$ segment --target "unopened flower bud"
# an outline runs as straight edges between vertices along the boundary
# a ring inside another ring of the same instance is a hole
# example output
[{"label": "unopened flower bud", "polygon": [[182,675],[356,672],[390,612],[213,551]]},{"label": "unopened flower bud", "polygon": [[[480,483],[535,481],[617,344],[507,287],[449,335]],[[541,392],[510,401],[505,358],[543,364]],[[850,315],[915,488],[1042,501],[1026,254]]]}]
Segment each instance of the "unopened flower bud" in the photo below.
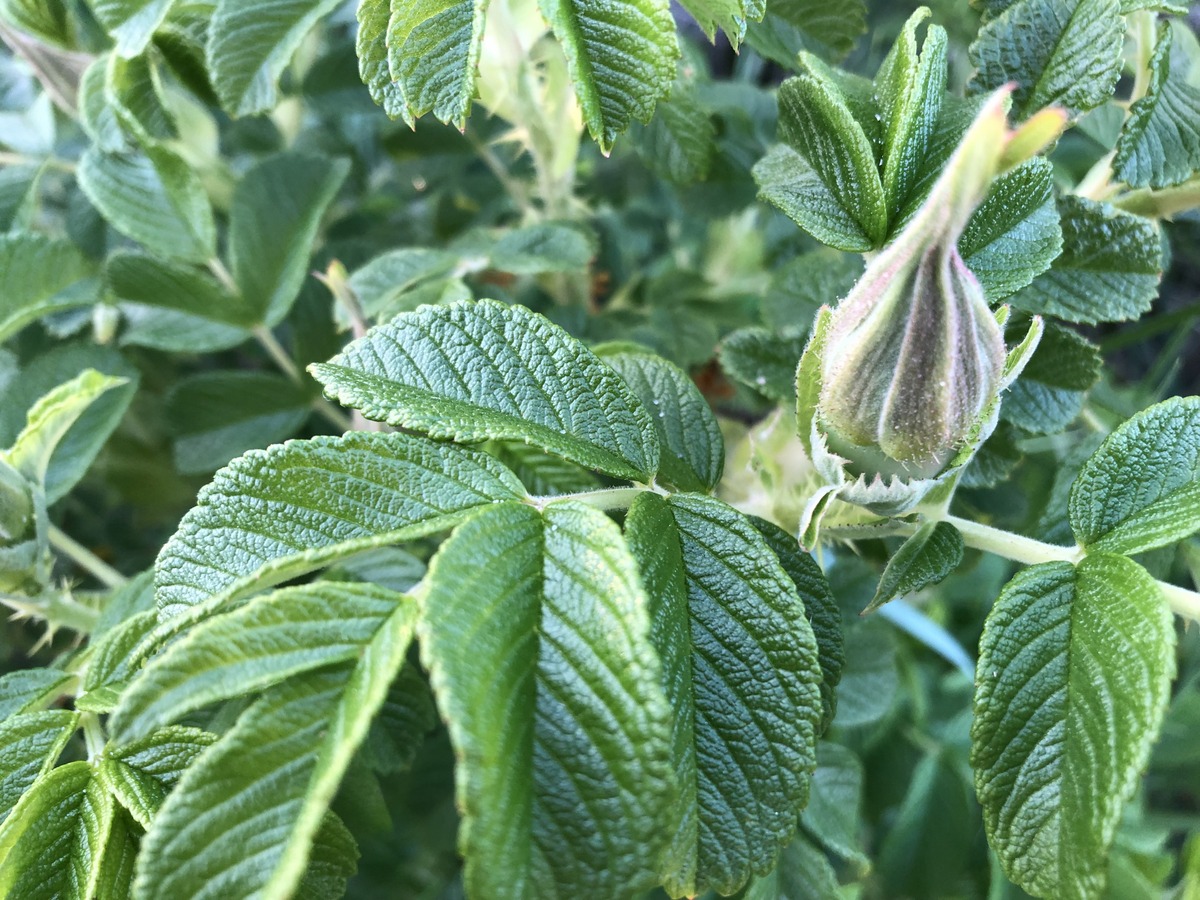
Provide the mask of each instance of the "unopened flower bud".
[{"label": "unopened flower bud", "polygon": [[924,478],[937,474],[977,428],[980,416],[998,396],[1005,357],[1004,339],[979,282],[960,257],[956,244],[973,210],[981,202],[998,169],[1005,146],[1007,89],[990,97],[923,204],[899,236],[873,260],[850,293],[832,314],[822,359],[818,417],[831,449],[864,474]]}]

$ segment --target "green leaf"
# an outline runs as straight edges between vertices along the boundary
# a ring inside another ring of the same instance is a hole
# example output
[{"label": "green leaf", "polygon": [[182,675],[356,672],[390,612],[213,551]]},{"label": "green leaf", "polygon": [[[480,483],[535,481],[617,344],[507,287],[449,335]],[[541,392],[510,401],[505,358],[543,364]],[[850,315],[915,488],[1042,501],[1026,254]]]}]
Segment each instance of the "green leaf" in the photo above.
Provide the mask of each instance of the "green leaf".
[{"label": "green leaf", "polygon": [[1173,544],[1200,529],[1200,397],[1169,399],[1139,413],[1116,429],[1084,464],[1070,491],[1069,516],[1076,539],[1090,552],[1133,554]]},{"label": "green leaf", "polygon": [[15,27],[60,48],[72,46],[73,23],[64,4],[45,0],[0,0],[0,20],[7,21]]},{"label": "green leaf", "polygon": [[637,152],[649,169],[659,176],[680,184],[688,184],[706,179],[710,170],[716,149],[716,129],[708,110],[702,106],[690,84],[681,80],[676,84],[669,99],[660,103],[650,123],[631,132]]},{"label": "green leaf", "polygon": [[891,627],[873,619],[847,631],[845,638],[845,663],[838,689],[838,704],[835,726],[844,729],[865,729],[883,719],[891,709],[898,693],[899,677]]},{"label": "green leaf", "polygon": [[[754,169],[764,195],[819,240],[843,250],[864,251],[880,246],[886,236],[888,219],[887,204],[872,145],[835,85],[808,73],[787,81],[779,88],[780,119],[779,138],[802,157],[806,166],[802,168],[793,157],[773,151]],[[777,201],[789,197],[793,198],[786,206]],[[813,204],[815,208],[807,211],[803,204]]]},{"label": "green leaf", "polygon": [[[349,170],[348,162],[313,155],[290,152],[269,157],[259,162],[244,175],[235,192],[230,215],[230,254],[233,274],[248,308],[256,321],[272,327],[285,317],[300,290],[308,268],[321,219],[338,191]],[[245,8],[250,9],[259,4],[250,3]]]},{"label": "green leaf", "polygon": [[253,313],[237,298],[206,272],[184,263],[158,259],[147,254],[119,251],[107,257],[105,272],[107,286],[119,305],[125,324],[120,336],[121,345],[134,345],[173,352],[202,353],[228,349],[244,342],[250,337],[249,325],[253,324]]},{"label": "green leaf", "polygon": [[216,251],[216,233],[211,206],[197,174],[183,159],[161,146],[148,146],[140,153],[108,153],[91,148],[82,156],[77,173],[79,185],[92,203],[116,230],[141,243],[157,254],[201,263],[213,257]]},{"label": "green leaf", "polygon": [[464,128],[475,92],[475,83],[481,50],[486,0],[417,0],[411,3],[393,4],[386,35],[390,76],[399,106],[397,111],[411,126],[418,117],[432,111],[439,120]]},{"label": "green leaf", "polygon": [[73,676],[66,672],[53,668],[31,668],[16,670],[0,675],[0,722],[13,716],[45,706],[66,689]]},{"label": "green leaf", "polygon": [[260,372],[224,371],[202,373],[180,379],[167,397],[167,424],[174,437],[172,447],[176,469],[185,474],[213,472],[247,450],[282,441],[294,434],[310,415],[312,399],[304,387],[279,375]]},{"label": "green leaf", "polygon": [[753,880],[742,892],[735,895],[738,900],[826,900],[842,896],[837,874],[824,853],[804,833],[799,833],[781,852],[779,864],[773,871]]},{"label": "green leaf", "polygon": [[213,85],[223,107],[233,116],[252,115],[270,110],[277,102],[276,82],[302,40],[318,21],[338,5],[337,0],[218,0],[210,19],[207,59]]},{"label": "green leaf", "polygon": [[174,116],[164,100],[159,74],[148,54],[126,60],[113,53],[107,62],[107,99],[121,125],[132,133],[141,144],[147,145],[178,137]]},{"label": "green leaf", "polygon": [[109,54],[98,56],[83,74],[79,86],[78,106],[81,127],[97,148],[103,151],[117,152],[126,149],[126,137],[113,105],[108,88]]},{"label": "green leaf", "polygon": [[392,684],[360,752],[360,756],[372,771],[388,774],[406,770],[411,767],[426,736],[438,723],[437,711],[428,685],[418,666],[408,663],[402,667],[398,676]]},{"label": "green leaf", "polygon": [[62,710],[50,710],[16,715],[0,721],[0,823],[4,820],[26,791],[53,767],[68,740],[75,732],[78,722],[78,713]]},{"label": "green leaf", "polygon": [[1148,311],[1157,293],[1162,266],[1162,253],[1158,230],[1154,223],[1141,217],[1121,212],[1110,205],[1069,195],[1059,198],[1058,204],[1063,236],[1063,249],[1050,268],[1012,298],[1012,305],[1032,313],[1050,315],[1070,321],[1091,324],[1137,318]]},{"label": "green leaf", "polygon": [[539,0],[539,7],[563,47],[586,127],[607,156],[617,135],[626,130],[634,118],[648,123],[658,100],[668,92],[674,80],[679,51],[675,25],[666,0],[606,0],[600,3],[583,0]]},{"label": "green leaf", "polygon": [[[356,851],[345,829],[329,823],[328,808],[347,768],[404,661],[412,635],[415,607],[402,595],[380,588],[362,588],[362,593],[373,592],[376,602],[391,606],[390,614],[372,619],[372,627],[361,629],[348,662],[301,674],[265,691],[224,736],[189,767],[162,806],[146,839],[138,862],[137,891],[143,897],[223,898],[228,896],[282,898],[293,897],[304,876],[311,852],[320,870],[308,876],[339,882],[353,873]],[[328,846],[333,836],[342,849]]]},{"label": "green leaf", "polygon": [[1101,553],[1087,557],[1076,568],[1068,563],[1043,563],[1019,573],[1002,592],[988,618],[981,641],[972,731],[972,764],[989,839],[1010,879],[1036,895],[1069,898],[1095,898],[1103,887],[1106,858],[1125,800],[1134,792],[1165,709],[1174,668],[1174,630],[1170,612],[1157,585],[1141,567],[1124,558]]},{"label": "green leaf", "polygon": [[1096,346],[1073,330],[1048,322],[1033,356],[1004,396],[1000,412],[1003,419],[1026,431],[1041,434],[1054,434],[1066,427],[1080,412],[1087,392],[1099,378],[1103,363]]},{"label": "green leaf", "polygon": [[107,376],[88,368],[73,379],[55,388],[40,399],[27,413],[27,423],[11,447],[0,455],[34,484],[40,485],[44,482],[53,453],[71,427],[96,400],[106,392],[125,383],[125,379]]},{"label": "green leaf", "polygon": [[[81,698],[107,687],[120,686],[131,677],[132,651],[154,626],[156,618],[153,610],[147,609],[130,617],[99,637],[93,636],[82,686],[83,693],[75,699],[77,707]],[[110,713],[116,704],[101,711]],[[94,705],[96,698],[91,698],[89,705]]]},{"label": "green leaf", "polygon": [[978,69],[970,85],[978,91],[992,91],[1011,81],[1018,84],[1013,93],[1013,115],[1021,120],[1047,106],[1058,105],[1075,114],[1095,108],[1111,97],[1121,71],[1124,34],[1124,24],[1118,0],[1019,0],[983,26],[970,49],[970,60]]},{"label": "green leaf", "polygon": [[41,181],[42,170],[33,166],[12,165],[0,169],[0,233],[25,230],[29,228],[38,205],[38,187]]},{"label": "green leaf", "polygon": [[96,301],[98,283],[88,278],[90,266],[78,249],[68,241],[37,234],[20,232],[0,236],[0,342],[25,326],[47,314],[90,305]]},{"label": "green leaf", "polygon": [[253,693],[294,675],[355,659],[364,645],[396,611],[398,593],[385,588],[361,583],[321,581],[262,594],[229,614],[214,616],[195,626],[147,664],[125,692],[120,707],[111,719],[110,730],[115,740],[127,742],[215,702]]},{"label": "green leaf", "polygon": [[747,41],[757,52],[788,69],[795,69],[798,53],[807,50],[833,61],[846,56],[867,29],[867,10],[865,0],[772,0],[766,5],[766,14],[760,23],[748,23]]},{"label": "green leaf", "polygon": [[105,786],[142,827],[148,831],[163,801],[188,767],[216,740],[216,736],[195,728],[173,726],[155,731],[133,743],[108,749],[99,764],[98,774]]},{"label": "green leaf", "polygon": [[498,270],[515,274],[538,274],[548,272],[568,272],[585,270],[597,250],[592,236],[577,224],[549,221],[505,231],[490,252],[491,265]]},{"label": "green leaf", "polygon": [[818,765],[812,777],[812,787],[809,802],[801,816],[802,829],[822,847],[862,869],[870,865],[869,859],[863,854],[861,837],[862,823],[861,814],[864,774],[862,764],[853,752],[838,744],[823,741],[818,748]]},{"label": "green leaf", "polygon": [[795,584],[750,521],[720,501],[697,495],[676,495],[668,499],[645,493],[633,503],[626,519],[627,537],[650,595],[654,642],[663,663],[668,703],[675,711],[672,762],[683,790],[664,883],[672,896],[693,895],[712,889],[727,895],[771,868],[796,826],[796,815],[806,802],[822,715],[821,670],[816,642]]},{"label": "green leaf", "polygon": [[422,248],[401,248],[377,256],[355,271],[348,282],[367,318],[383,321],[390,318],[398,311],[412,311],[418,304],[402,297],[435,279],[448,276],[459,262],[457,255],[445,251]]},{"label": "green leaf", "polygon": [[954,526],[944,521],[925,523],[891,556],[881,577],[873,599],[863,611],[864,615],[873,611],[896,597],[909,595],[943,580],[959,566],[963,557],[964,545],[962,536]]},{"label": "green leaf", "polygon": [[395,118],[405,115],[404,91],[401,85],[393,80],[388,57],[387,31],[391,14],[391,0],[360,0],[357,11],[358,29],[356,47],[360,77],[367,86],[372,97],[390,117]]},{"label": "green leaf", "polygon": [[621,348],[616,352],[599,351],[601,359],[618,373],[647,410],[653,410],[652,419],[662,451],[659,468],[659,480],[682,490],[704,491],[714,489],[721,479],[724,469],[724,442],[719,425],[708,404],[692,380],[677,366],[651,353]]},{"label": "green leaf", "polygon": [[600,485],[598,477],[593,473],[575,464],[543,452],[537,448],[520,442],[494,442],[488,448],[489,453],[497,458],[519,478],[531,494],[539,495],[563,494],[597,489]]},{"label": "green leaf", "polygon": [[489,300],[425,308],[401,315],[354,342],[330,362],[310,367],[331,398],[361,411],[368,418],[460,441],[491,439],[524,440],[554,454],[618,478],[649,482],[659,465],[658,442],[651,417],[620,377],[581,343],[545,318],[524,308]]},{"label": "green leaf", "polygon": [[140,828],[123,808],[114,809],[110,832],[105,845],[96,882],[95,896],[104,900],[131,900],[134,868],[139,847]]},{"label": "green leaf", "polygon": [[96,17],[114,39],[117,53],[126,58],[135,57],[144,50],[158,27],[166,17],[175,0],[93,0],[92,7]]},{"label": "green leaf", "polygon": [[723,369],[739,381],[767,397],[781,403],[789,403],[795,399],[796,371],[806,341],[802,334],[780,335],[764,327],[750,326],[731,332],[718,347],[718,356]]},{"label": "green leaf", "polygon": [[463,813],[459,849],[465,859],[464,885],[469,895],[492,898],[619,898],[649,889],[658,881],[657,859],[669,836],[674,794],[669,760],[671,712],[660,686],[661,671],[651,642],[646,597],[618,527],[602,513],[574,502],[550,504],[543,513],[515,503],[489,507],[464,524],[444,543],[432,562],[419,632],[422,657],[457,754],[457,801]]},{"label": "green leaf", "polygon": [[[1149,83],[1145,95],[1131,105],[1128,119],[1117,141],[1113,170],[1116,177],[1133,187],[1163,188],[1185,182],[1200,166],[1200,87],[1191,80],[1191,72],[1200,56],[1197,40],[1185,24],[1164,21],[1159,24],[1158,37],[1149,66]],[[1178,64],[1172,67],[1173,56]]]},{"label": "green leaf", "polygon": [[931,15],[928,8],[920,7],[909,19],[877,73],[874,84],[882,130],[882,180],[887,209],[893,214],[901,210],[917,182],[921,166],[926,157],[940,111],[946,84],[947,33],[941,26],[929,25],[918,54],[916,28]]},{"label": "green leaf", "polygon": [[124,379],[125,383],[99,395],[68,429],[51,453],[44,484],[47,502],[53,504],[63,497],[83,478],[124,415],[134,397],[140,377],[138,370],[114,349],[87,341],[59,344],[31,359],[4,389],[5,402],[0,405],[0,447],[11,444],[26,423],[26,412],[43,396],[86,369],[91,369],[113,378]]},{"label": "green leaf", "polygon": [[971,217],[959,239],[958,248],[966,265],[979,280],[989,301],[994,304],[1023,288],[1048,269],[1062,250],[1063,238],[1053,191],[1053,167],[1046,159],[1035,158],[996,178],[986,198]]},{"label": "green leaf", "polygon": [[7,900],[83,900],[92,897],[114,810],[112,800],[93,778],[93,769],[88,763],[77,761],[55,769],[35,783],[0,829],[0,898]]},{"label": "green leaf", "polygon": [[156,595],[161,619],[169,617],[207,600],[211,605],[300,575],[360,551],[390,545],[451,528],[476,506],[521,496],[525,491],[516,478],[488,455],[402,434],[352,433],[340,438],[320,437],[248,453],[217,474],[161,553],[156,565]]},{"label": "green leaf", "polygon": [[793,583],[805,607],[805,612],[813,631],[817,646],[822,677],[820,687],[822,706],[822,733],[831,724],[837,709],[837,689],[845,662],[845,654],[841,610],[820,567],[810,555],[801,551],[797,539],[775,524],[756,517],[750,517],[750,521],[762,536]]},{"label": "green leaf", "polygon": [[762,0],[691,0],[681,0],[681,4],[697,23],[710,42],[714,42],[717,29],[723,30],[732,46],[736,48],[746,33],[747,17],[762,18]]},{"label": "green leaf", "polygon": [[835,306],[840,299],[846,295],[863,272],[863,259],[859,254],[844,253],[829,249],[820,249],[794,258],[773,272],[770,285],[762,299],[762,312],[765,322],[775,330],[806,334],[815,318],[817,311],[822,305]]}]

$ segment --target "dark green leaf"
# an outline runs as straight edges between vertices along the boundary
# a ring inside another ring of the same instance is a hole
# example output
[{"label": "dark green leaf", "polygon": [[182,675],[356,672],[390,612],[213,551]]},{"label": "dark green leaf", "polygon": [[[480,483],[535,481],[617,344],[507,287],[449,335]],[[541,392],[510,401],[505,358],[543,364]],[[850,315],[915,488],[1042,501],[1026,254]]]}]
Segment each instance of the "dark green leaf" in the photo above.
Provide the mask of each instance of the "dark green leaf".
[{"label": "dark green leaf", "polygon": [[675,714],[672,760],[682,788],[665,883],[670,893],[694,895],[710,888],[728,894],[771,869],[796,826],[796,815],[807,799],[822,714],[819,650],[795,584],[750,521],[716,499],[695,495],[675,495],[667,500],[647,493],[636,500],[627,517],[628,539],[650,594],[653,639],[663,663],[668,701]]},{"label": "dark green leaf", "polygon": [[1063,247],[1063,238],[1053,192],[1052,165],[1044,159],[1035,158],[1002,175],[993,182],[987,197],[972,216],[958,242],[958,248],[967,266],[978,278],[989,301],[994,304],[1023,288],[1048,269]]},{"label": "dark green leaf", "polygon": [[141,243],[156,254],[197,262],[207,261],[216,254],[216,233],[212,210],[197,172],[177,155],[161,146],[148,146],[140,153],[106,153],[93,148],[86,152],[80,162],[77,174],[79,184],[91,202],[116,230]]},{"label": "dark green leaf", "polygon": [[132,743],[108,750],[100,762],[99,775],[107,788],[143,828],[148,830],[164,799],[188,767],[216,740],[216,736],[194,728],[173,726],[155,731]]},{"label": "dark green leaf", "polygon": [[431,565],[420,630],[421,652],[458,757],[457,800],[464,813],[460,846],[466,861],[464,881],[469,894],[491,898],[612,898],[650,889],[658,880],[657,858],[668,840],[675,804],[670,759],[670,711],[660,685],[661,673],[651,640],[647,601],[620,530],[602,513],[574,502],[550,504],[543,513],[515,503],[490,507],[464,524],[443,544]]},{"label": "dark green leaf", "polygon": [[858,254],[842,253],[828,248],[803,254],[791,260],[773,272],[771,282],[762,300],[762,312],[765,322],[776,330],[800,333],[808,332],[820,306],[827,305],[832,307],[847,294],[863,271],[862,257]]},{"label": "dark green leaf", "polygon": [[[277,102],[276,82],[299,44],[317,21],[337,6],[337,0],[217,0],[210,19],[207,61],[214,87],[223,107],[234,116],[252,115],[270,110]],[[299,180],[295,186],[302,188],[310,187]]]},{"label": "dark green leaf", "polygon": [[167,397],[167,424],[173,436],[173,456],[177,469],[183,473],[211,473],[246,451],[284,440],[296,432],[311,412],[311,397],[303,387],[279,375],[257,372],[230,371],[201,373],[179,380]]},{"label": "dark green leaf", "polygon": [[1080,412],[1087,392],[1097,380],[1101,372],[1102,362],[1096,347],[1074,331],[1049,322],[1045,328],[1034,355],[1004,396],[1000,412],[1003,419],[1027,431],[1044,434],[1053,434],[1065,428]]},{"label": "dark green leaf", "polygon": [[66,689],[73,676],[57,668],[30,668],[11,671],[0,676],[0,722],[23,712],[38,709],[46,705]]},{"label": "dark green leaf", "polygon": [[585,271],[596,250],[593,238],[580,226],[565,222],[543,222],[538,224],[507,230],[496,243],[490,254],[491,265],[498,270],[515,274],[537,274],[545,272]]},{"label": "dark green leaf", "polygon": [[670,98],[660,103],[651,122],[644,127],[635,129],[632,134],[635,147],[647,166],[658,175],[680,184],[687,184],[705,179],[708,175],[716,148],[716,130],[709,112],[700,104],[691,86],[684,82],[677,82]]},{"label": "dark green leaf", "polygon": [[627,350],[608,352],[600,351],[601,358],[618,373],[647,410],[652,411],[652,418],[661,448],[659,479],[681,490],[705,491],[714,489],[722,477],[724,467],[724,441],[717,421],[699,389],[683,371],[671,363],[650,353]]},{"label": "dark green leaf", "polygon": [[1062,252],[1050,268],[1012,298],[1013,305],[1032,313],[1047,314],[1075,322],[1093,323],[1137,318],[1148,310],[1157,293],[1162,264],[1161,245],[1157,228],[1154,223],[1138,216],[1121,212],[1110,205],[1075,196],[1063,196],[1058,202],[1063,238]]},{"label": "dark green leaf", "polygon": [[979,69],[971,84],[977,89],[990,91],[1012,81],[1018,84],[1013,94],[1013,113],[1022,120],[1046,106],[1059,105],[1076,114],[1103,104],[1112,93],[1121,72],[1124,29],[1119,0],[1019,0],[984,25],[970,49],[971,62]]},{"label": "dark green leaf", "polygon": [[90,305],[97,299],[97,282],[88,278],[90,266],[78,249],[68,241],[31,233],[0,234],[0,340],[4,340],[25,326],[47,314]]},{"label": "dark green leaf", "polygon": [[581,343],[543,317],[524,308],[484,301],[423,308],[376,327],[328,363],[310,367],[331,397],[373,419],[459,441],[490,439],[524,440],[577,463],[622,478],[649,482],[659,464],[658,441],[652,419],[623,380]]},{"label": "dark green leaf", "polygon": [[797,540],[775,524],[752,516],[750,521],[762,536],[792,581],[805,606],[805,612],[816,639],[822,676],[820,687],[822,702],[822,731],[828,728],[834,717],[837,706],[837,689],[845,662],[841,611],[819,566],[811,556],[801,550]]},{"label": "dark green leaf", "polygon": [[805,337],[801,334],[782,336],[766,328],[753,326],[739,329],[726,336],[719,348],[719,358],[723,369],[739,381],[771,399],[783,403],[790,403],[795,399],[796,370],[805,345]]},{"label": "dark green leaf", "polygon": [[92,7],[97,18],[117,43],[116,49],[121,56],[132,58],[143,51],[156,30],[172,7],[174,0],[93,0]]},{"label": "dark green leaf", "polygon": [[867,10],[865,0],[771,0],[761,23],[749,23],[747,30],[747,42],[759,53],[787,68],[795,68],[798,53],[808,50],[828,59],[839,59],[845,56],[867,29]]},{"label": "dark green leaf", "polygon": [[818,747],[818,765],[813,775],[810,801],[801,815],[801,823],[805,832],[817,843],[829,851],[861,868],[870,864],[862,849],[861,829],[862,823],[861,812],[864,774],[862,764],[853,752],[838,744],[823,742]]},{"label": "dark green leaf", "polygon": [[989,616],[981,641],[972,732],[972,764],[990,842],[1012,881],[1035,894],[1066,898],[1094,898],[1103,887],[1106,858],[1124,803],[1135,788],[1165,709],[1174,665],[1174,630],[1170,612],[1157,585],[1143,569],[1124,557],[1096,553],[1075,566],[1068,563],[1043,563],[1018,574],[1002,593]]},{"label": "dark green leaf", "polygon": [[393,4],[386,37],[392,88],[399,95],[392,102],[410,125],[420,116],[432,111],[438,119],[464,129],[473,96],[481,49],[486,0],[419,0],[414,3]]},{"label": "dark green leaf", "polygon": [[372,97],[391,118],[398,118],[405,114],[403,86],[393,80],[388,58],[387,31],[391,14],[391,0],[360,0],[357,11],[358,30],[356,46],[360,76],[369,89]]},{"label": "dark green leaf", "polygon": [[[306,274],[321,220],[349,171],[349,163],[312,155],[289,152],[264,159],[246,173],[237,187],[231,212],[229,245],[233,274],[248,309],[258,322],[273,326],[285,316],[296,298]],[[248,10],[260,4],[247,4]]]},{"label": "dark green leaf", "polygon": [[1112,167],[1116,177],[1132,186],[1160,188],[1182,183],[1200,168],[1200,87],[1191,80],[1191,71],[1200,55],[1196,38],[1185,24],[1163,21],[1159,26],[1157,42],[1149,66],[1150,76],[1146,94],[1130,106],[1129,118],[1118,139]]},{"label": "dark green leaf", "polygon": [[1141,412],[1115,430],[1084,464],[1071,489],[1069,511],[1072,528],[1078,541],[1090,551],[1132,554],[1175,543],[1200,529],[1200,397],[1173,398]]},{"label": "dark green leaf", "polygon": [[889,559],[871,603],[863,611],[864,616],[898,596],[905,596],[942,581],[956,569],[963,559],[964,545],[962,536],[956,528],[947,521],[924,523]]},{"label": "dark green leaf", "polygon": [[107,285],[119,304],[125,323],[120,339],[121,343],[181,353],[200,353],[226,349],[244,342],[250,337],[249,326],[253,324],[254,312],[206,272],[184,263],[161,260],[145,254],[120,251],[107,258],[105,273]]}]

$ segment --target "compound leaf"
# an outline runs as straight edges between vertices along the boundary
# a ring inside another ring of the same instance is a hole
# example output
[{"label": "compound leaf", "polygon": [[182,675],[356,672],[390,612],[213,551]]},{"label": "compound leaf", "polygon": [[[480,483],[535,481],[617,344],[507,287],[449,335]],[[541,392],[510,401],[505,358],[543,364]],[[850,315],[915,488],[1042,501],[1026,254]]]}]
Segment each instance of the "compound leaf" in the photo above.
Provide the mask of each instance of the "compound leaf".
[{"label": "compound leaf", "polygon": [[207,600],[213,606],[231,597],[292,578],[363,550],[390,545],[451,528],[476,506],[525,495],[521,483],[494,459],[481,453],[402,434],[354,433],[338,438],[319,437],[250,452],[216,474],[160,554],[156,566],[156,592],[160,618],[171,617]]},{"label": "compound leaf", "polygon": [[695,895],[711,888],[728,895],[772,867],[796,827],[797,815],[808,797],[809,777],[816,764],[815,746],[822,718],[821,673],[817,644],[795,584],[750,521],[718,500],[700,495],[676,495],[666,499],[648,493],[636,499],[627,516],[627,536],[650,594],[654,643],[662,660],[669,704],[675,713],[671,758],[682,788],[678,822],[672,830],[666,887],[673,896]]},{"label": "compound leaf", "polygon": [[421,654],[458,757],[458,803],[463,815],[459,847],[466,861],[464,883],[469,894],[489,898],[619,897],[650,889],[658,880],[657,859],[669,836],[675,798],[669,761],[671,714],[660,683],[662,674],[651,642],[647,602],[633,561],[617,526],[601,512],[574,502],[551,503],[542,513],[520,503],[491,506],[464,524],[443,544],[431,564],[420,628]]},{"label": "compound leaf", "polygon": [[331,397],[373,419],[459,441],[490,439],[523,440],[577,463],[620,478],[649,482],[658,466],[658,438],[650,416],[624,381],[580,342],[543,317],[524,308],[484,300],[423,309],[400,315],[354,342],[330,362],[310,367]]},{"label": "compound leaf", "polygon": [[1090,552],[1099,551],[1129,555],[1173,544],[1200,529],[1200,397],[1173,398],[1144,410],[1114,430],[1083,465],[1071,489],[1068,511],[1075,538]]},{"label": "compound leaf", "polygon": [[1174,630],[1170,612],[1157,585],[1144,569],[1124,557],[1096,553],[1075,566],[1068,563],[1043,563],[1019,573],[1001,593],[987,620],[981,641],[974,708],[971,761],[990,843],[1009,877],[1031,894],[1081,900],[1097,896],[1103,887],[1108,853],[1125,802],[1135,789],[1166,706],[1174,665]]}]

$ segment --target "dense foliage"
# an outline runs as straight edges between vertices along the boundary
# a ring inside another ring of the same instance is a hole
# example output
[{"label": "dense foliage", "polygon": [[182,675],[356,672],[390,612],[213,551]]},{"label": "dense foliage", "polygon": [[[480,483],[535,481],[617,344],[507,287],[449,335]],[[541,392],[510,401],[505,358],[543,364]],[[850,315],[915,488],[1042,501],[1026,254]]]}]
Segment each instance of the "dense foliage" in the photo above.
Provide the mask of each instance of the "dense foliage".
[{"label": "dense foliage", "polygon": [[169,0],[0,0],[0,430],[0,661],[0,898],[598,898],[732,895],[752,900],[851,897],[1200,898],[1200,641],[1200,440],[1194,329],[1200,310],[1200,46],[1186,6],[1157,0],[979,0],[920,7],[855,0]]}]

